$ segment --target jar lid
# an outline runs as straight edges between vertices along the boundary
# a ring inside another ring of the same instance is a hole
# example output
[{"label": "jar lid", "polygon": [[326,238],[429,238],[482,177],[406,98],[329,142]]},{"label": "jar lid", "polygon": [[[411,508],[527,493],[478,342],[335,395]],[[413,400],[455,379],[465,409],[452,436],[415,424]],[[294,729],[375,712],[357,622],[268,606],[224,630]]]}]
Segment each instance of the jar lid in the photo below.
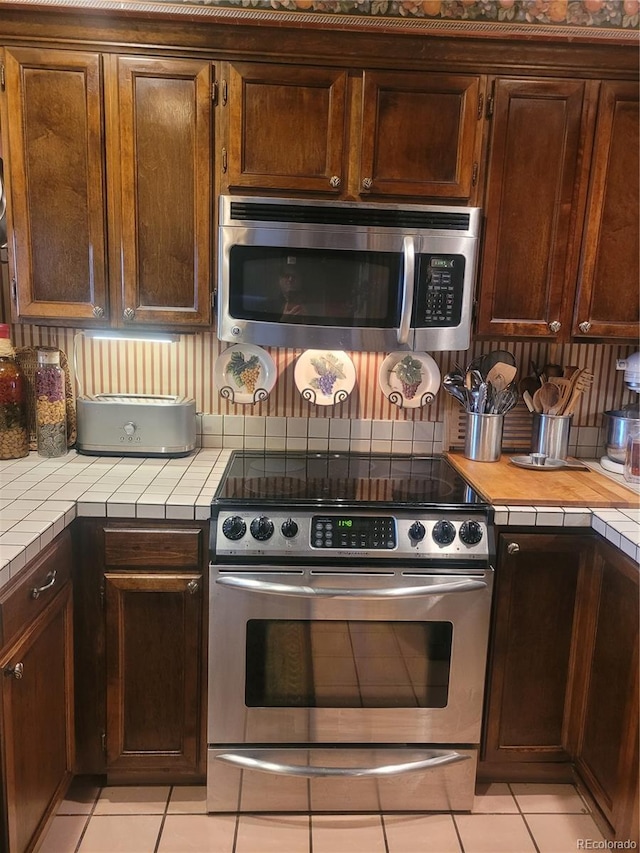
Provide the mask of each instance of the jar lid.
[{"label": "jar lid", "polygon": [[37,360],[39,364],[46,364],[59,365],[60,361],[60,354],[59,350],[52,348],[37,348]]},{"label": "jar lid", "polygon": [[10,326],[7,324],[0,324],[0,339],[10,339]]}]

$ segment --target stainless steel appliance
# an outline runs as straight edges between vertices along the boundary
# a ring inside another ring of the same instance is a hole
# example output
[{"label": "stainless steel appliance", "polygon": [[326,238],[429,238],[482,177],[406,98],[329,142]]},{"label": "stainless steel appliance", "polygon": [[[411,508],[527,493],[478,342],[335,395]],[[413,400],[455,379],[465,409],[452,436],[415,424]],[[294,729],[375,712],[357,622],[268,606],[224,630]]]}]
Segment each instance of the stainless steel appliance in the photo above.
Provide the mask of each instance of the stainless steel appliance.
[{"label": "stainless steel appliance", "polygon": [[218,337],[226,341],[298,348],[317,347],[352,350],[455,350],[468,349],[481,218],[480,208],[445,206],[406,206],[222,196],[220,200],[219,230]]},{"label": "stainless steel appliance", "polygon": [[472,807],[479,740],[493,576],[493,540],[490,509],[442,457],[416,458],[369,455],[237,452],[233,455],[214,498],[211,530],[208,741],[208,810],[217,812],[240,811],[466,810]]},{"label": "stainless steel appliance", "polygon": [[76,449],[81,453],[92,455],[179,456],[186,455],[194,450],[196,445],[196,412],[194,399],[170,395],[98,394],[94,396],[79,397],[76,402],[77,418],[77,436]]}]

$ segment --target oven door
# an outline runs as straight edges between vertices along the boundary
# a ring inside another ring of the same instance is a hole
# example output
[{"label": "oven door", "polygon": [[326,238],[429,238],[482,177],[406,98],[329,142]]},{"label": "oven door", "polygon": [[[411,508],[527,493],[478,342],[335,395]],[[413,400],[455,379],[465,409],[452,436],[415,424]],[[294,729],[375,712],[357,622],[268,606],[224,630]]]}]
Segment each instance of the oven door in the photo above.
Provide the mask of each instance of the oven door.
[{"label": "oven door", "polygon": [[493,571],[489,569],[442,572],[356,569],[345,571],[306,567],[256,572],[235,567],[211,566],[210,663],[208,732],[210,744],[453,743],[479,743]]}]

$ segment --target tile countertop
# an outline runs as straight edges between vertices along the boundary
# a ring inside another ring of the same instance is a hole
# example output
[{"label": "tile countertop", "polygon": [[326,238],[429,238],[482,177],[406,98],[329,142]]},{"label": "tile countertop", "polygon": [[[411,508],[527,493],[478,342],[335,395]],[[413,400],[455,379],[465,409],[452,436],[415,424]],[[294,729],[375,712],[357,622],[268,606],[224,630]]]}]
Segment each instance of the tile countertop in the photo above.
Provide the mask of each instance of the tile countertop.
[{"label": "tile countertop", "polygon": [[[33,452],[23,459],[0,461],[0,588],[4,585],[77,516],[149,519],[186,519],[205,520],[209,518],[211,501],[232,450],[202,449],[188,457],[168,459],[164,458],[100,457],[80,455],[73,451],[58,459],[44,459]],[[587,507],[495,506],[495,522],[500,525],[591,527],[640,563],[640,514],[637,508],[620,510]]]}]

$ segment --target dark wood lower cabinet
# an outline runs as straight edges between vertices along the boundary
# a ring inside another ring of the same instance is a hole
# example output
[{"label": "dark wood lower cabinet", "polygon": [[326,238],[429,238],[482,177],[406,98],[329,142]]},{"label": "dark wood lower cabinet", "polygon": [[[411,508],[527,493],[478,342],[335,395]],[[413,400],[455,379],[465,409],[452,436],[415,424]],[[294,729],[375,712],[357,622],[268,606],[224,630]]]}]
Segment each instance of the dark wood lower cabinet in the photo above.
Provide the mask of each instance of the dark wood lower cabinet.
[{"label": "dark wood lower cabinet", "polygon": [[478,774],[482,780],[573,781],[578,774],[608,824],[603,827],[615,840],[638,840],[638,565],[595,534],[505,531],[498,535],[498,554],[482,751]]},{"label": "dark wood lower cabinet", "polygon": [[[9,853],[22,853],[35,849],[39,836],[65,793],[71,779],[73,764],[73,710],[72,603],[70,576],[70,537],[67,531],[34,561],[35,571],[27,568],[24,580],[3,590],[0,602],[3,634],[22,623],[0,653],[0,742],[1,762],[0,789],[2,796],[0,849]],[[53,577],[53,583],[35,598],[31,594],[33,589],[44,586],[43,579]],[[31,603],[33,616],[27,615]]]},{"label": "dark wood lower cabinet", "polygon": [[133,522],[79,519],[77,535],[79,566],[75,576],[79,606],[76,614],[75,635],[79,652],[76,662],[76,701],[77,773],[106,774],[109,784],[144,783],[186,784],[203,782],[206,774],[206,726],[207,522]]},{"label": "dark wood lower cabinet", "polygon": [[638,565],[608,543],[599,542],[591,585],[591,625],[583,644],[585,661],[584,672],[574,723],[574,745],[576,768],[611,826],[616,840],[623,841],[630,839],[640,844],[637,812],[638,796],[638,704],[639,576]]},{"label": "dark wood lower cabinet", "polygon": [[570,757],[566,741],[569,722],[571,687],[574,677],[579,616],[579,591],[586,583],[591,539],[578,535],[506,532],[498,536],[498,562],[494,595],[494,612],[490,656],[481,775],[489,777],[569,780],[571,776]]}]

